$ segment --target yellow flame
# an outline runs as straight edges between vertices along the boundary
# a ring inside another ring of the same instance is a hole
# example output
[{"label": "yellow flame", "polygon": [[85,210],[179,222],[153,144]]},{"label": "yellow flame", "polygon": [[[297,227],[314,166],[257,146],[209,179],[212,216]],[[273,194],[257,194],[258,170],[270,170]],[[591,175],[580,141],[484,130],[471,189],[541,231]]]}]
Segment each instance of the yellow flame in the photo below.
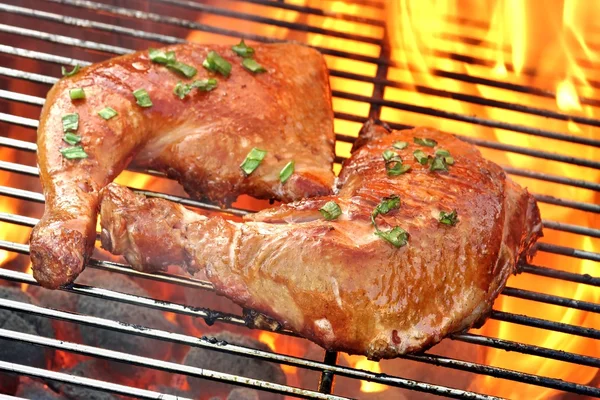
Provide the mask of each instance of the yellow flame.
[{"label": "yellow flame", "polygon": [[[381,368],[379,363],[361,357],[361,359],[357,361],[354,367],[358,369],[369,371],[375,373],[382,373]],[[372,393],[384,391],[388,389],[387,385],[383,385],[378,383],[366,381],[362,380],[360,390],[366,393]]]},{"label": "yellow flame", "polygon": [[557,90],[556,88],[557,96],[556,98],[557,102],[557,106],[563,111],[581,111],[582,107],[574,85],[572,81],[568,79],[564,79],[557,84]]}]

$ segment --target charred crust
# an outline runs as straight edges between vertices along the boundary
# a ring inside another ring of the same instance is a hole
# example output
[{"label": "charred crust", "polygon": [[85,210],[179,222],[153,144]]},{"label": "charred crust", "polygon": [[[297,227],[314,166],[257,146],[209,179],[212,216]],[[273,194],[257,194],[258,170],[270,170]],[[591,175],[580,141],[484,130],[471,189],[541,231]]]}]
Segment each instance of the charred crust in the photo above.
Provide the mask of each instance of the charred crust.
[{"label": "charred crust", "polygon": [[377,119],[369,119],[362,127],[357,138],[352,147],[351,154],[370,141],[377,138],[385,136],[391,133],[392,131],[388,124]]}]

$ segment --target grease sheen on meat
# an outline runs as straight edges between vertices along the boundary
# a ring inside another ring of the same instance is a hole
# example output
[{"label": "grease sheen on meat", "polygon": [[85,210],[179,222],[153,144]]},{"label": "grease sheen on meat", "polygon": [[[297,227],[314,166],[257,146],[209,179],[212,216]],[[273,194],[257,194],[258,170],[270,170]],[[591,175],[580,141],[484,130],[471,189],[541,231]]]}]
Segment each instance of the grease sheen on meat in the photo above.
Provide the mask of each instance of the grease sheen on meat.
[{"label": "grease sheen on meat", "polygon": [[[146,51],[120,57],[84,68],[74,76],[61,79],[50,91],[42,112],[38,134],[38,161],[47,207],[42,220],[32,231],[31,254],[34,276],[43,286],[54,288],[73,281],[81,271],[94,245],[99,190],[114,179],[131,161],[139,166],[162,171],[179,180],[192,197],[228,204],[243,193],[258,197],[289,201],[331,193],[335,176],[332,171],[334,136],[328,73],[323,57],[317,51],[304,46],[291,44],[256,45],[254,58],[268,71],[254,75],[241,66],[242,59],[228,47],[187,44],[167,47],[163,51],[174,51],[178,61],[194,66],[198,71],[193,80],[213,77],[218,80],[218,87],[210,92],[193,91],[183,100],[174,95],[173,90],[178,81],[191,82],[160,64],[153,63]],[[88,159],[66,160],[59,150],[69,146],[63,140],[62,116],[71,113],[79,113],[79,128],[77,132]],[[228,78],[207,71],[201,65],[210,50],[215,50],[233,66]],[[247,178],[239,166],[253,147],[268,151],[258,168]],[[145,109],[137,104],[132,92],[144,87],[154,106]],[[295,161],[295,172],[284,185],[280,182],[279,173],[290,160]],[[105,107],[112,107],[119,115],[105,121],[97,113]],[[80,87],[85,91],[86,99],[72,101],[68,90]]]},{"label": "grease sheen on meat", "polygon": [[[104,191],[101,203],[102,244],[115,254],[123,254],[135,268],[152,271],[172,263],[186,266],[191,274],[202,269],[218,291],[244,307],[260,311],[327,349],[363,354],[373,359],[387,358],[424,349],[438,342],[448,334],[466,329],[485,319],[495,299],[520,258],[530,256],[535,242],[542,232],[539,211],[532,196],[509,179],[500,167],[484,159],[475,147],[437,130],[422,128],[391,133],[368,123],[351,157],[345,162],[339,180],[339,193],[271,208],[250,216],[240,223],[217,217],[204,217],[164,200],[146,199],[116,185],[109,185]],[[409,233],[408,244],[399,249],[375,235],[369,216],[382,199],[393,195],[401,196],[401,206],[376,220],[381,230],[399,226]],[[456,160],[447,172],[433,172],[413,159],[413,151],[419,149],[430,155],[439,148],[447,149]],[[387,176],[382,156],[397,140],[410,143],[404,150],[395,150],[412,169],[407,173],[394,177]],[[326,221],[317,210],[332,199],[339,204],[343,213],[337,220]],[[438,220],[440,211],[457,210],[459,222],[454,226],[442,225]],[[413,143],[414,136],[434,139],[438,144],[434,149]]]}]

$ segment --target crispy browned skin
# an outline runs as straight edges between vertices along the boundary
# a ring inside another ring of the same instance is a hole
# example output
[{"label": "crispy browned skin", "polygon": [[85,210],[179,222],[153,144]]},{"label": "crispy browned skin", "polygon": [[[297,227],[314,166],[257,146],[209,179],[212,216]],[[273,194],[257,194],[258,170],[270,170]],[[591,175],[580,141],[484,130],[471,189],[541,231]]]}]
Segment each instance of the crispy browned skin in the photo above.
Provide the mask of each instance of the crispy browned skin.
[{"label": "crispy browned skin", "polygon": [[[533,244],[542,233],[539,212],[532,195],[508,179],[501,168],[483,158],[475,147],[437,130],[422,128],[391,133],[368,126],[363,135],[372,138],[360,147],[345,164],[339,182],[341,188],[338,195],[305,200],[262,211],[250,217],[243,223],[227,221],[219,217],[205,218],[169,202],[144,198],[116,185],[110,185],[104,191],[101,205],[102,245],[116,254],[123,254],[135,268],[148,270],[174,263],[186,266],[191,273],[203,269],[218,291],[244,307],[260,311],[328,349],[363,354],[373,359],[390,358],[405,353],[419,351],[438,342],[448,334],[466,329],[485,318],[520,257],[531,256]],[[370,220],[370,214],[382,198],[396,194],[402,199],[402,207],[376,219],[382,230],[400,225],[411,235],[406,246],[397,248],[375,235]],[[433,138],[456,159],[449,172],[433,172],[413,160],[413,150],[420,149],[431,155],[434,149],[413,144],[413,136]],[[411,143],[405,150],[396,150],[413,170],[399,177],[387,177],[381,153],[397,141]],[[335,200],[344,212],[336,221],[325,221],[317,210],[330,200]],[[458,210],[459,222],[454,226],[441,225],[438,219],[440,211]],[[157,242],[169,251],[159,252]]]},{"label": "crispy browned skin", "polygon": [[[217,89],[208,93],[195,90],[183,100],[174,95],[173,89],[178,81],[191,81],[150,60],[146,51],[109,60],[86,68],[72,77],[60,80],[49,93],[41,116],[38,134],[38,160],[46,203],[45,215],[31,234],[31,252],[34,276],[43,286],[54,288],[73,281],[81,271],[94,245],[99,190],[114,179],[132,160],[138,165],[164,171],[181,182],[190,195],[227,205],[243,193],[262,198],[272,198],[287,201],[331,193],[334,177],[332,172],[334,135],[327,67],[321,54],[307,47],[291,44],[255,45],[255,59],[269,71],[255,75],[241,67],[241,59],[229,47],[188,44],[164,48],[176,52],[177,60],[196,67],[199,73],[192,80],[213,77],[219,80]],[[78,112],[80,120],[78,134],[82,136],[82,144],[89,157],[84,160],[66,160],[58,150],[68,146],[63,140],[62,115]],[[206,71],[201,65],[209,50],[215,50],[233,65],[229,78]],[[268,151],[262,165],[246,178],[239,166],[253,147]],[[131,92],[145,87],[153,103],[152,108],[141,108]],[[280,183],[279,172],[291,160],[295,160],[295,172],[285,184]],[[85,100],[71,101],[68,89],[82,87],[87,95]],[[108,105],[119,113],[107,122],[96,113]]]}]

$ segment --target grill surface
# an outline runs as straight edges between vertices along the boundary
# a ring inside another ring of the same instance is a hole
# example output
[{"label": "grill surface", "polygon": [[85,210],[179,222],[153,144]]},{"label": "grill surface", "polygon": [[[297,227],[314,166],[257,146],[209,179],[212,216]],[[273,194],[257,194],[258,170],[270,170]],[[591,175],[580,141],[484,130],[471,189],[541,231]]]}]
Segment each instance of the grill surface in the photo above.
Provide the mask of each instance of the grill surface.
[{"label": "grill surface", "polygon": [[[493,107],[596,127],[600,126],[600,120],[516,104],[387,79],[388,67],[401,67],[389,58],[385,38],[379,39],[239,12],[227,7],[228,3],[247,3],[376,27],[384,29],[384,21],[281,2],[264,0],[227,0],[217,6],[181,0],[159,0],[152,2],[153,7],[137,2],[108,1],[104,3],[80,0],[50,0],[43,4],[15,0],[0,4],[0,36],[7,41],[0,45],[0,60],[26,61],[24,70],[0,66],[0,83],[25,82],[48,86],[57,81],[58,65],[86,65],[94,61],[159,44],[182,43],[188,31],[200,31],[212,35],[270,42],[278,39],[149,12],[148,9],[170,7],[177,10],[244,20],[289,30],[293,34],[311,33],[379,46],[382,57],[372,57],[357,53],[318,47],[325,55],[372,64],[376,69],[374,76],[332,69],[331,76],[374,85],[372,97],[334,90],[334,97],[368,105],[368,114],[358,115],[336,112],[336,120],[364,123],[368,117],[379,117],[383,107],[505,130],[508,136],[518,133],[600,148],[600,140],[586,138],[518,124],[476,117],[384,99],[385,87],[405,89],[468,103]],[[7,339],[189,376],[197,377],[306,398],[341,399],[332,392],[333,376],[341,376],[455,398],[489,399],[491,396],[338,365],[336,353],[326,353],[322,362],[229,344],[223,345],[183,334],[124,324],[117,321],[60,311],[10,300],[0,300],[0,308],[116,331],[128,334],[264,360],[319,372],[322,376],[317,388],[297,388],[183,365],[4,329],[0,329],[0,338]],[[426,353],[406,356],[409,360],[500,378],[503,385],[512,380],[577,394],[600,397],[599,388]],[[80,284],[74,284],[61,290],[80,295],[133,304],[142,312],[148,308],[205,319],[210,324],[216,321],[241,326],[246,324],[244,317]],[[171,399],[176,397],[137,388],[0,361],[0,370],[83,386],[144,399]],[[453,340],[598,368],[600,363],[598,358],[469,333],[452,335]],[[481,147],[600,170],[600,161],[562,155],[547,149],[532,148],[465,136],[459,137]],[[492,311],[492,319],[599,340],[600,330],[501,311]],[[139,278],[207,291],[215,290],[209,282],[167,274],[152,275],[135,271],[125,265],[93,259],[88,266]],[[507,286],[502,295],[596,313],[600,312],[598,304]],[[436,76],[547,98],[555,98],[554,93],[530,87],[435,69],[431,72]],[[507,174],[600,192],[599,182],[505,166]],[[585,285],[600,286],[600,278],[560,270],[541,265],[521,265],[522,272]],[[45,99],[17,91],[0,89],[0,110],[9,110],[12,104],[25,104],[39,109]],[[600,213],[600,205],[535,193],[537,201],[592,214]],[[148,196],[161,197],[191,207],[241,216],[251,211],[232,208],[221,210],[212,205],[174,195],[138,190]],[[540,243],[539,251],[573,258],[600,261],[600,254],[549,243]],[[545,229],[562,231],[600,239],[600,230],[556,221],[543,220]],[[36,130],[38,120],[0,111],[0,126],[6,132],[12,125]],[[0,185],[0,195],[28,202],[43,203],[42,193]],[[38,177],[36,166],[0,160],[0,170],[22,176]],[[0,146],[26,153],[36,152],[36,143],[1,136]],[[38,223],[34,217],[0,212],[0,222],[30,227]],[[0,278],[10,282],[37,285],[29,274],[0,268]],[[440,51],[438,55],[476,65],[490,66],[486,60]],[[28,245],[2,240],[0,249],[28,255]],[[341,131],[336,137],[339,143],[351,143],[355,137]],[[354,3],[376,8],[382,8],[382,2],[366,0]],[[44,75],[26,70],[37,63],[43,66]],[[600,101],[582,97],[581,103],[598,106]],[[20,40],[32,47],[37,50],[19,48]],[[401,124],[390,122],[392,128],[405,128]],[[73,36],[54,33],[69,31]],[[154,171],[144,171],[153,175],[162,176]]]}]

